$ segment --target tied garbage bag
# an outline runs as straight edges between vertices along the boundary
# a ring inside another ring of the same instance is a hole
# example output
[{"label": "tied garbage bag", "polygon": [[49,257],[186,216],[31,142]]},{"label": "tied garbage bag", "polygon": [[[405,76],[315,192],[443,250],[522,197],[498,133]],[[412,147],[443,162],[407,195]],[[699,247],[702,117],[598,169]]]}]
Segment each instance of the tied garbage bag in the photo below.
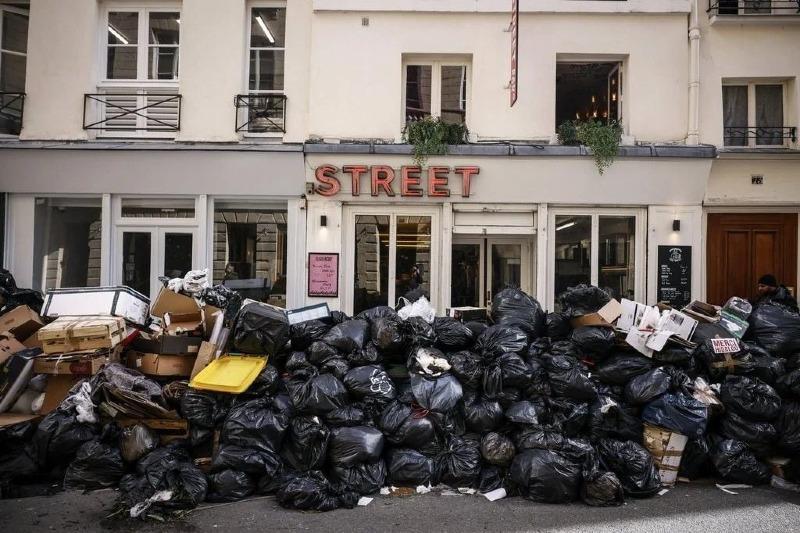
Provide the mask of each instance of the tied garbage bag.
[{"label": "tied garbage bag", "polygon": [[679,471],[678,475],[692,480],[712,475],[713,471],[713,467],[710,456],[710,448],[707,436],[697,437],[688,440],[685,446],[681,457]]},{"label": "tied garbage bag", "polygon": [[424,450],[436,442],[436,431],[435,426],[431,418],[425,415],[424,411],[415,410],[407,405],[399,402],[395,402],[386,407],[378,421],[378,425],[388,442],[397,446],[413,448],[419,450]]},{"label": "tied garbage bag", "polygon": [[594,374],[600,382],[610,385],[624,385],[634,377],[645,373],[652,369],[654,365],[651,359],[639,354],[619,353],[611,356],[598,364],[594,370]]},{"label": "tied garbage bag", "polygon": [[495,324],[506,327],[515,327],[523,331],[529,341],[546,334],[546,316],[539,303],[533,298],[518,288],[508,287],[497,293],[492,300],[491,317]]},{"label": "tied garbage bag", "polygon": [[625,400],[632,405],[643,405],[652,401],[668,391],[671,388],[672,382],[670,374],[666,372],[664,368],[659,367],[631,379],[625,387]]},{"label": "tied garbage bag", "polygon": [[221,442],[245,448],[249,448],[272,453],[277,453],[280,449],[289,424],[288,416],[275,410],[268,398],[263,398],[249,401],[231,408],[222,428],[221,435]]},{"label": "tied garbage bag", "polygon": [[334,466],[351,467],[363,463],[374,463],[380,459],[384,445],[384,435],[377,429],[365,426],[358,426],[354,427],[343,427],[332,429],[328,447],[328,459]]},{"label": "tied garbage bag", "polygon": [[667,393],[645,406],[641,416],[642,420],[651,424],[669,429],[689,437],[702,436],[706,430],[708,418],[708,406],[691,396],[681,393]]},{"label": "tied garbage bag", "polygon": [[327,373],[331,374],[340,380],[343,380],[345,376],[350,369],[349,363],[344,358],[331,358],[322,364],[319,369],[320,373]]},{"label": "tied garbage bag", "polygon": [[620,441],[612,439],[601,439],[597,444],[597,449],[606,465],[615,473],[622,483],[625,494],[638,498],[651,497],[661,490],[661,480],[653,458],[644,447],[634,441]]},{"label": "tied garbage bag", "polygon": [[277,501],[283,507],[301,510],[330,511],[342,507],[351,509],[355,506],[360,496],[354,491],[344,490],[333,486],[320,471],[311,471],[288,479],[279,489],[276,494]]},{"label": "tied garbage bag", "polygon": [[785,397],[800,397],[800,369],[796,369],[779,377],[776,382],[775,387],[780,394]]},{"label": "tied garbage bag", "polygon": [[376,306],[369,309],[362,311],[353,318],[364,320],[366,320],[371,323],[381,318],[395,318],[398,316],[396,310],[388,306]]},{"label": "tied garbage bag", "polygon": [[250,386],[240,397],[252,397],[256,398],[277,393],[281,383],[280,376],[275,366],[268,364],[256,378],[254,382]]},{"label": "tied garbage bag", "polygon": [[583,435],[589,420],[589,404],[584,402],[573,400],[566,398],[548,398],[548,409],[550,413],[550,423],[558,425],[565,436],[574,437]]},{"label": "tied garbage bag", "polygon": [[436,348],[424,347],[420,347],[412,351],[413,357],[409,358],[408,367],[410,373],[424,374],[437,377],[450,370],[450,364],[442,352]]},{"label": "tied garbage bag", "polygon": [[495,432],[485,433],[481,440],[480,447],[482,457],[489,463],[498,466],[506,466],[510,464],[515,454],[515,448],[513,442],[507,437]]},{"label": "tied garbage bag", "polygon": [[768,483],[772,477],[769,467],[758,459],[743,442],[732,439],[722,439],[711,448],[710,456],[716,470],[724,479],[733,483],[742,483],[752,485],[759,485]]},{"label": "tied garbage bag", "polygon": [[299,471],[320,469],[324,466],[330,434],[328,427],[315,416],[297,416],[291,420],[288,433],[285,439],[281,454],[285,461],[293,468]]},{"label": "tied garbage bag", "polygon": [[353,366],[359,366],[378,363],[383,359],[376,346],[372,342],[367,342],[362,350],[358,350],[347,354],[347,361]]},{"label": "tied garbage bag", "polygon": [[317,365],[321,364],[330,359],[339,357],[339,352],[331,346],[321,341],[315,341],[304,352],[300,351],[294,351],[290,359],[295,359],[297,360],[290,365],[294,368],[290,368],[289,362],[286,363],[287,370],[293,370],[308,366],[309,362]]},{"label": "tied garbage bag", "polygon": [[576,318],[599,311],[602,307],[610,301],[610,296],[604,291],[595,286],[580,284],[581,285],[569,288],[558,297],[561,304],[562,313],[570,318]]},{"label": "tied garbage bag", "polygon": [[506,469],[502,469],[494,465],[484,465],[481,470],[477,488],[479,493],[484,494],[503,487],[506,475]]},{"label": "tied garbage bag", "polygon": [[542,357],[548,374],[551,388],[554,395],[565,397],[580,401],[593,401],[597,396],[597,392],[586,368],[581,362],[572,357],[564,355]]},{"label": "tied garbage bag", "polygon": [[652,359],[658,364],[668,364],[677,366],[686,369],[691,368],[693,364],[692,350],[684,347],[678,346],[667,345],[660,351],[653,352]]},{"label": "tied garbage bag", "polygon": [[413,449],[407,448],[395,448],[388,451],[387,456],[387,461],[388,477],[392,484],[416,486],[423,485],[430,485],[434,472],[434,460]]},{"label": "tied garbage bag", "polygon": [[543,395],[544,396],[551,396],[551,390],[548,375],[543,361],[537,357],[529,357],[526,361],[530,370],[530,380],[525,389],[526,393],[531,396]]},{"label": "tied garbage bag", "polygon": [[720,433],[729,438],[742,441],[757,454],[764,456],[768,455],[774,442],[777,440],[778,435],[775,426],[768,422],[757,422],[745,419],[737,413],[733,411],[728,411],[722,419],[719,428]]},{"label": "tied garbage bag", "polygon": [[455,377],[449,374],[445,374],[434,378],[414,374],[410,376],[411,387],[414,397],[419,405],[426,409],[442,413],[446,413],[452,410],[462,398],[463,392],[461,385]]},{"label": "tied garbage bag", "polygon": [[740,349],[738,352],[730,353],[715,353],[715,351],[712,339],[707,339],[697,346],[695,353],[705,365],[708,371],[709,376],[715,381],[722,381],[727,374],[742,375],[752,374],[756,367],[755,358],[747,351],[744,343],[739,343]]},{"label": "tied garbage bag", "polygon": [[558,450],[562,449],[566,437],[560,432],[558,426],[532,426],[526,426],[515,432],[513,436],[515,445],[518,450],[531,449],[543,449]]},{"label": "tied garbage bag", "polygon": [[568,503],[577,500],[581,479],[581,466],[557,451],[544,449],[529,449],[523,451],[515,456],[510,468],[509,475],[511,480],[525,498],[536,502],[549,503]]},{"label": "tied garbage bag", "polygon": [[420,317],[412,316],[405,320],[404,324],[407,330],[407,338],[410,344],[416,347],[432,347],[436,341],[436,336],[432,325]]},{"label": "tied garbage bag", "polygon": [[539,423],[538,411],[544,407],[538,407],[531,401],[524,400],[522,401],[512,403],[505,411],[505,417],[510,423],[523,424],[538,425]]},{"label": "tied garbage bag", "polygon": [[119,436],[119,447],[122,458],[128,462],[134,462],[146,455],[158,447],[159,441],[159,437],[148,427],[142,424],[136,424],[122,429]]},{"label": "tied garbage bag", "polygon": [[257,302],[249,302],[242,306],[237,315],[231,333],[232,344],[236,351],[249,354],[266,355],[273,358],[289,340],[290,330],[288,320],[284,312],[277,308]]},{"label": "tied garbage bag", "polygon": [[328,412],[324,416],[325,421],[330,427],[352,426],[363,425],[365,418],[365,414],[362,408],[355,405],[348,405]]},{"label": "tied garbage bag", "polygon": [[255,477],[268,476],[272,477],[281,469],[281,461],[277,454],[261,450],[250,448],[243,448],[239,446],[227,444],[222,444],[212,460],[211,467],[212,472],[221,472],[227,470],[233,470],[246,473]]},{"label": "tied garbage bag", "polygon": [[495,358],[505,353],[522,353],[526,350],[528,343],[527,336],[523,331],[516,327],[508,326],[495,325],[486,329],[477,339],[474,347],[474,351],[482,355],[485,359],[490,360]]},{"label": "tied garbage bag", "polygon": [[621,506],[624,502],[624,490],[618,477],[612,472],[601,472],[589,479],[584,478],[583,482],[581,485],[580,495],[583,502],[590,506],[600,507]]},{"label": "tied garbage bag", "polygon": [[564,339],[568,337],[572,330],[569,317],[561,313],[552,312],[547,314],[546,319],[546,329],[547,337],[554,340]]},{"label": "tied garbage bag", "polygon": [[766,302],[757,305],[748,319],[750,326],[747,334],[771,354],[775,356],[786,356],[800,351],[800,314],[786,306],[776,302]]},{"label": "tied garbage bag", "polygon": [[298,378],[290,380],[286,384],[292,404],[297,411],[305,414],[318,415],[324,415],[333,410],[344,406],[348,400],[347,390],[340,380],[331,374],[321,374],[307,379]]},{"label": "tied garbage bag", "polygon": [[48,468],[67,463],[84,443],[97,438],[97,431],[94,426],[78,422],[77,416],[69,411],[60,408],[51,412],[40,422],[32,441],[38,464],[43,468]]},{"label": "tied garbage bag", "polygon": [[487,397],[496,398],[502,394],[504,389],[511,387],[524,387],[529,383],[531,376],[531,370],[522,359],[519,355],[512,353],[506,353],[487,363],[483,379],[483,389]]},{"label": "tied garbage bag", "polygon": [[774,420],[780,412],[781,404],[781,399],[773,388],[759,379],[742,376],[728,376],[721,386],[720,399],[727,410],[732,411],[747,419],[755,421],[767,421]]},{"label": "tied garbage bag", "polygon": [[473,487],[479,478],[481,466],[481,453],[477,442],[453,436],[449,439],[441,453],[436,457],[436,466],[437,478],[443,483],[455,488],[464,487]]},{"label": "tied garbage bag", "polygon": [[210,502],[229,502],[241,500],[253,494],[256,489],[256,482],[246,473],[234,470],[223,470],[208,475],[208,491],[206,499]]},{"label": "tied garbage bag", "polygon": [[595,441],[605,438],[610,438],[620,440],[626,440],[641,441],[643,433],[643,427],[635,409],[618,403],[608,396],[600,396],[589,408],[589,433],[591,440]]},{"label": "tied garbage bag", "polygon": [[96,439],[85,443],[78,449],[75,460],[68,466],[64,479],[64,489],[93,490],[116,486],[125,473],[125,468],[120,450],[113,446]]},{"label": "tied garbage bag", "polygon": [[[205,475],[194,465],[186,450],[175,444],[166,447],[158,448],[137,462],[137,475],[125,475],[120,482],[120,491],[122,502],[129,507],[133,507],[131,516],[138,516],[148,508],[165,509],[187,509],[194,508],[205,499],[208,486]],[[162,491],[166,491],[166,499],[151,497]]]},{"label": "tied garbage bag", "polygon": [[352,319],[336,325],[331,328],[322,339],[322,341],[334,347],[341,352],[346,354],[363,349],[368,337],[368,331],[369,325],[366,320]]},{"label": "tied garbage bag", "polygon": [[353,368],[344,376],[343,381],[351,395],[357,398],[363,398],[367,396],[386,401],[396,398],[397,392],[394,383],[383,368],[377,365],[370,365]]},{"label": "tied garbage bag", "polygon": [[776,424],[778,431],[778,438],[777,445],[783,452],[795,455],[800,454],[800,403],[793,401],[783,402]]},{"label": "tied garbage bag", "polygon": [[579,347],[582,351],[601,356],[607,355],[614,347],[615,343],[615,333],[613,328],[596,326],[582,326],[572,331],[570,339],[573,343]]},{"label": "tied garbage bag", "polygon": [[452,374],[456,376],[463,387],[472,390],[476,390],[481,386],[484,373],[484,367],[482,358],[478,355],[469,351],[460,351],[449,355]]},{"label": "tied garbage bag", "polygon": [[437,338],[436,347],[445,351],[455,351],[468,348],[474,343],[474,333],[464,324],[460,321],[450,317],[436,317],[433,323],[433,327]]},{"label": "tied garbage bag", "polygon": [[335,465],[331,467],[330,471],[332,479],[344,485],[347,489],[364,495],[378,492],[385,482],[387,474],[385,462],[381,459],[373,463],[364,463],[349,467]]},{"label": "tied garbage bag", "polygon": [[307,320],[297,324],[290,325],[290,336],[292,348],[296,350],[305,350],[315,342],[320,341],[332,326],[320,320]]},{"label": "tied garbage bag", "polygon": [[406,338],[404,334],[404,327],[402,322],[396,315],[377,318],[371,321],[371,335],[372,341],[379,351],[387,355],[401,354],[405,348],[406,342]]}]

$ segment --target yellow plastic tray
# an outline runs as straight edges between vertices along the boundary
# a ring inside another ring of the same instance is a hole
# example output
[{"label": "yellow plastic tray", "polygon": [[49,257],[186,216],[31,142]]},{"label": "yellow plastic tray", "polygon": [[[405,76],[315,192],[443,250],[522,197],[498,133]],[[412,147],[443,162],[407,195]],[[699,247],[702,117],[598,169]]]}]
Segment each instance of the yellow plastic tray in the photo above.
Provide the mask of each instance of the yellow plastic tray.
[{"label": "yellow plastic tray", "polygon": [[190,383],[190,387],[198,389],[235,394],[239,394],[247,390],[267,364],[268,356],[240,355],[226,354],[213,361],[195,376]]}]

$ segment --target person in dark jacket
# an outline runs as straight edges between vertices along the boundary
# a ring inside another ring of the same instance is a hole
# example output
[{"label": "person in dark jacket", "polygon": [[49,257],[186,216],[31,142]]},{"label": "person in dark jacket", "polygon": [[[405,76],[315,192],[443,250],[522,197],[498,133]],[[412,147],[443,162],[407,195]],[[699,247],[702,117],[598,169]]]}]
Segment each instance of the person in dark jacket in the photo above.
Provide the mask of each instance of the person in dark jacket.
[{"label": "person in dark jacket", "polygon": [[758,279],[757,286],[757,294],[753,304],[756,305],[769,301],[781,304],[787,307],[793,311],[798,313],[798,305],[796,300],[791,294],[787,287],[780,284],[775,276],[771,274],[765,274]]}]

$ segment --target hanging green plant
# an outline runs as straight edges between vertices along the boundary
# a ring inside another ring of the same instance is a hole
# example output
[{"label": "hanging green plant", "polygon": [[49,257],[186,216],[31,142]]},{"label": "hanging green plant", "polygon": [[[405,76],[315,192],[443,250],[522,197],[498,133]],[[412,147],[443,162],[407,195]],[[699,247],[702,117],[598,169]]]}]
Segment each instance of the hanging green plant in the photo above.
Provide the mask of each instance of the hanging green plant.
[{"label": "hanging green plant", "polygon": [[620,140],[621,142],[622,129],[616,121],[612,121],[606,124],[599,121],[589,120],[590,121],[580,122],[575,124],[577,140],[590,149],[594,158],[596,166],[600,175],[613,163],[619,152]]},{"label": "hanging green plant", "polygon": [[462,144],[466,142],[468,131],[464,124],[451,124],[443,122],[440,117],[434,118],[429,116],[419,119],[408,120],[403,131],[403,141],[413,145],[414,154],[413,158],[415,165],[424,166],[428,156],[433,155],[443,155],[447,153],[447,146],[453,144]]}]

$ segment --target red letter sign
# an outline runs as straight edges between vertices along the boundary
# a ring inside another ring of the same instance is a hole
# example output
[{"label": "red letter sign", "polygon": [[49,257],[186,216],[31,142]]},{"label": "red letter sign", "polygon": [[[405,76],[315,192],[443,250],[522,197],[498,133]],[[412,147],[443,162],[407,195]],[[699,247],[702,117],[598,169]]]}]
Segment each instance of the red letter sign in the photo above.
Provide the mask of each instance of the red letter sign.
[{"label": "red letter sign", "polygon": [[316,192],[324,196],[334,196],[340,191],[341,185],[338,179],[334,176],[338,170],[334,165],[324,165],[317,168],[315,172],[315,178],[321,184],[315,188]]},{"label": "red letter sign", "polygon": [[[443,166],[432,166],[428,168],[428,195],[431,197],[449,197],[450,193],[448,187],[448,181],[449,167]],[[445,188],[439,188],[440,186]]]},{"label": "red letter sign", "polygon": [[479,174],[480,170],[478,166],[471,166],[467,167],[455,167],[455,173],[462,175],[462,197],[467,198],[470,196],[471,188],[471,176]]},{"label": "red letter sign", "polygon": [[379,186],[383,188],[387,196],[394,196],[394,192],[391,185],[395,176],[394,171],[390,166],[384,165],[376,165],[371,167],[371,196],[378,196],[379,192],[378,193]]},{"label": "red letter sign", "polygon": [[421,180],[420,176],[421,170],[419,166],[401,166],[401,196],[406,197],[420,197],[423,195],[423,191],[419,187]]},{"label": "red letter sign", "polygon": [[353,196],[360,196],[360,187],[361,175],[367,172],[368,167],[364,165],[344,165],[342,168],[342,172],[351,174],[352,189],[351,190]]}]

